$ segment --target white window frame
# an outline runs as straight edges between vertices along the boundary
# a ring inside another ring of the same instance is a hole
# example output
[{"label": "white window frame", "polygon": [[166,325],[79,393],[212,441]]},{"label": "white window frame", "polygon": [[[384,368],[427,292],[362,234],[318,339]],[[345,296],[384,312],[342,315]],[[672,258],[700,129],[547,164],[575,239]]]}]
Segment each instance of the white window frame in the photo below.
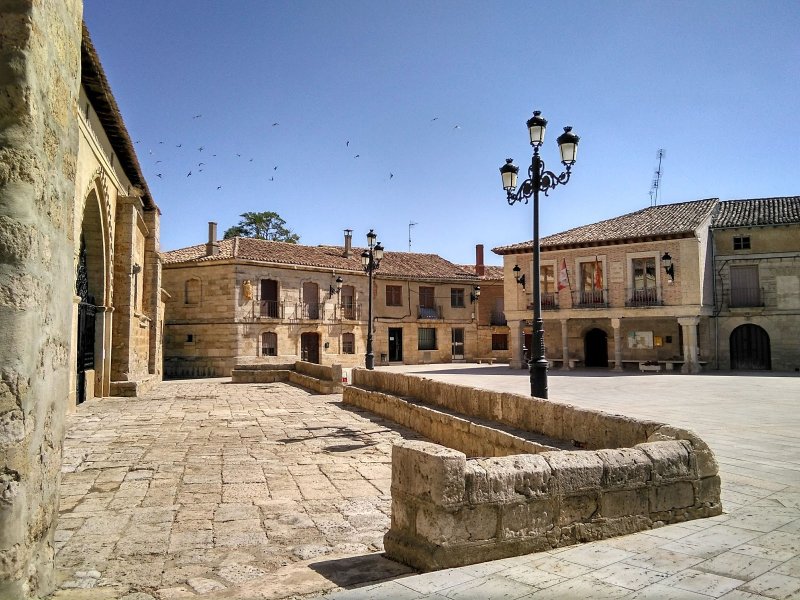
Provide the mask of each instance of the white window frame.
[{"label": "white window frame", "polygon": [[661,274],[663,267],[661,263],[661,253],[658,251],[643,251],[639,252],[626,253],[626,300],[630,300],[634,287],[634,274],[633,263],[634,259],[639,259],[654,258],[655,262],[656,280],[655,284],[657,295],[657,302],[660,304],[662,300],[662,287]]}]

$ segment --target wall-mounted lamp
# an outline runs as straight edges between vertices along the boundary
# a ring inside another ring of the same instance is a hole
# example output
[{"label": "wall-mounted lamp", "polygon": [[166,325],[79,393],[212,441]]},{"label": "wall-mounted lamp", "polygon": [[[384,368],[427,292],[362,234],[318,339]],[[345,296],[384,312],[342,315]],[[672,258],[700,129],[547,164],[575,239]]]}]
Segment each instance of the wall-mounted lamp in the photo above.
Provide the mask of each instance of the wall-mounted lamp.
[{"label": "wall-mounted lamp", "polygon": [[480,286],[475,286],[474,285],[473,290],[470,295],[470,299],[471,303],[475,302],[479,299],[481,292]]},{"label": "wall-mounted lamp", "polygon": [[333,297],[334,294],[340,294],[342,287],[343,280],[340,275],[335,281],[335,287],[332,285],[329,286],[329,299]]},{"label": "wall-mounted lamp", "polygon": [[525,278],[524,274],[520,275],[521,268],[516,264],[513,269],[515,281],[522,286],[523,290],[525,289],[526,285]]},{"label": "wall-mounted lamp", "polygon": [[665,252],[661,258],[665,271],[670,278],[670,282],[674,282],[674,266],[672,258],[668,252]]},{"label": "wall-mounted lamp", "polygon": [[134,263],[132,267],[131,275],[135,275],[141,272],[141,267],[138,263]]}]

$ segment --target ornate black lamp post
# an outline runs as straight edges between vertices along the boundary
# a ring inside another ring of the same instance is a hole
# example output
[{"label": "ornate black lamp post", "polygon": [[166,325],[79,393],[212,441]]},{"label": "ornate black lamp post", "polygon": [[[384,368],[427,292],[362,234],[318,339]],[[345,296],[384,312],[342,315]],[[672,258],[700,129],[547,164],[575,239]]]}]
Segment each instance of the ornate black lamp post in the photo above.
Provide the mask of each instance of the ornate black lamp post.
[{"label": "ornate black lamp post", "polygon": [[367,344],[365,362],[366,369],[374,370],[373,337],[373,272],[378,269],[384,253],[384,249],[380,242],[376,243],[377,237],[372,228],[367,235],[368,249],[362,252],[361,257],[362,265],[368,276],[369,291],[368,292],[368,325]]},{"label": "ornate black lamp post", "polygon": [[547,123],[538,110],[527,122],[531,146],[534,148],[531,165],[528,170],[528,177],[516,192],[519,167],[514,165],[510,157],[500,169],[503,187],[506,191],[509,205],[523,201],[527,203],[529,198],[533,195],[533,303],[534,327],[530,363],[531,396],[548,398],[547,371],[547,363],[544,351],[544,332],[541,308],[540,254],[538,201],[540,190],[546,195],[559,184],[566,184],[569,180],[572,166],[576,160],[579,137],[573,133],[571,127],[565,127],[564,132],[556,139],[560,149],[561,161],[567,169],[559,175],[545,169],[545,165],[539,154],[539,149],[543,142]]}]

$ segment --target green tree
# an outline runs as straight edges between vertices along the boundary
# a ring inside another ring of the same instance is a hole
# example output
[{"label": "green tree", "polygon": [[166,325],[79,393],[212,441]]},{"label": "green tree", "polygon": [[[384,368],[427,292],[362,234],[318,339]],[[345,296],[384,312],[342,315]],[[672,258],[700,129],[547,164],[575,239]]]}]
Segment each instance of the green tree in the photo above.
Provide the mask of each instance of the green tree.
[{"label": "green tree", "polygon": [[245,237],[292,243],[297,243],[300,237],[285,226],[286,222],[277,213],[270,211],[262,212],[246,212],[240,215],[242,218],[238,224],[231,227],[225,231],[224,238]]}]

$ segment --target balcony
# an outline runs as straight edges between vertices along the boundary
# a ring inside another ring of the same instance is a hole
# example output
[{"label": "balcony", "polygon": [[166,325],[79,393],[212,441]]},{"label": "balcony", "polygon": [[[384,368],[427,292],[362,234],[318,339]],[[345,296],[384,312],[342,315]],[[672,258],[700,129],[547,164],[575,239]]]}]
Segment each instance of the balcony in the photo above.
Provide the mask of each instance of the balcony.
[{"label": "balcony", "polygon": [[637,307],[658,306],[664,303],[659,300],[657,290],[653,288],[637,289],[628,288],[626,291],[626,306],[631,307]]},{"label": "balcony", "polygon": [[351,304],[347,305],[343,304],[339,306],[340,316],[341,319],[350,320],[361,320],[361,304]]},{"label": "balcony", "polygon": [[505,313],[501,311],[492,311],[490,315],[490,325],[495,326],[507,326],[507,321]]},{"label": "balcony", "polygon": [[266,300],[261,300],[259,303],[259,310],[260,308],[259,316],[271,319],[282,319],[284,314],[284,307],[282,302]]},{"label": "balcony", "polygon": [[442,307],[440,306],[436,307],[422,306],[418,306],[417,314],[419,319],[443,319]]},{"label": "balcony", "polygon": [[607,296],[608,298],[607,290],[587,290],[585,291],[572,291],[572,297],[573,307],[578,308],[608,308]]},{"label": "balcony", "polygon": [[[541,306],[542,310],[555,310],[559,309],[558,296],[557,292],[541,292]],[[527,304],[527,309],[532,310],[534,306],[533,300]]]},{"label": "balcony", "polygon": [[729,307],[733,308],[750,307],[760,307],[764,305],[762,289],[759,287],[745,287],[735,286],[730,291]]}]

